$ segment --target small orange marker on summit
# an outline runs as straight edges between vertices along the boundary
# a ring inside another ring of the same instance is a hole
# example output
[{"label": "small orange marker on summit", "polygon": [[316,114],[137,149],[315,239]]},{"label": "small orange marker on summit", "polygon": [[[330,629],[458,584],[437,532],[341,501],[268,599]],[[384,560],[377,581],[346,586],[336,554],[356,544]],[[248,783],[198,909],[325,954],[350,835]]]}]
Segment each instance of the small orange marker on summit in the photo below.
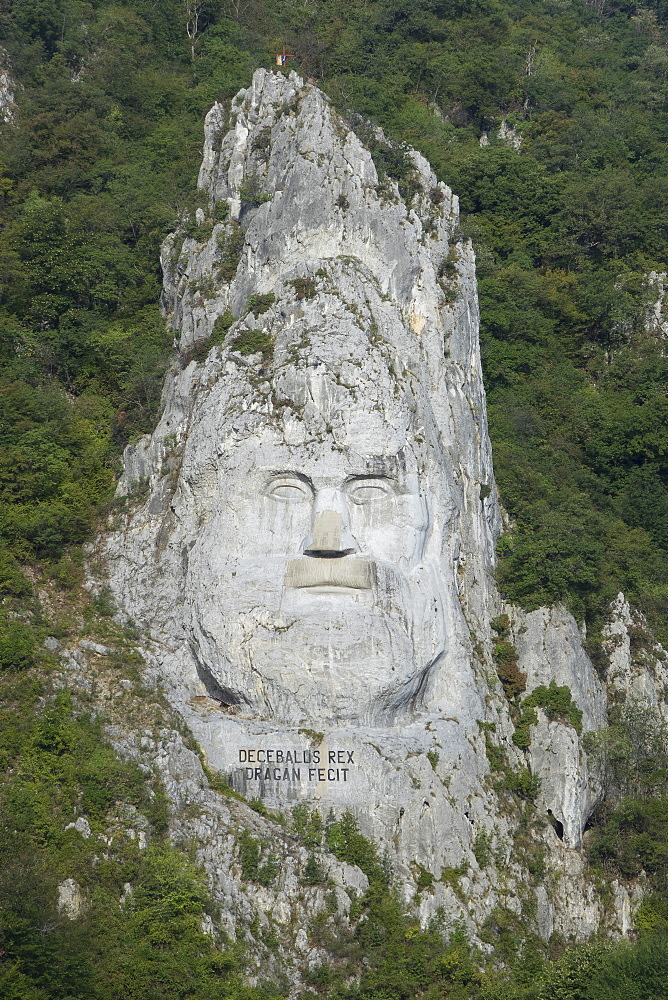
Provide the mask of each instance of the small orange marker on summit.
[{"label": "small orange marker on summit", "polygon": [[290,54],[286,53],[286,47],[284,44],[282,48],[282,53],[275,54],[276,65],[285,66],[287,59],[296,57],[295,54]]}]

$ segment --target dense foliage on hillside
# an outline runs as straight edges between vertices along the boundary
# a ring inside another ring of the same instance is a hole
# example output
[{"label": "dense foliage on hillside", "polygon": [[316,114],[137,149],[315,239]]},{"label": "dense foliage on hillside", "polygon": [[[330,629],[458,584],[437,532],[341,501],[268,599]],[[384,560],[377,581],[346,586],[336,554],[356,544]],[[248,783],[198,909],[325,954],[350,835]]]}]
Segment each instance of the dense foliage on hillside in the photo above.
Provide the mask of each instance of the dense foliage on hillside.
[{"label": "dense foliage on hillside", "polygon": [[[497,480],[514,528],[501,541],[500,583],[508,598],[527,607],[564,599],[595,636],[610,598],[622,588],[664,637],[668,597],[668,364],[651,308],[660,291],[649,275],[668,269],[668,27],[667,0],[531,0],[326,0],[223,0],[118,0],[8,0],[0,8],[0,38],[19,84],[14,119],[0,131],[0,666],[6,675],[2,765],[2,994],[17,1000],[63,1000],[67,997],[245,997],[236,975],[237,955],[218,953],[200,929],[205,900],[199,873],[159,841],[165,826],[146,780],[113,757],[96,722],[42,691],[34,667],[45,666],[40,642],[66,624],[48,621],[32,590],[40,574],[69,592],[80,586],[82,545],[111,496],[122,444],[153,425],[171,344],[159,311],[159,244],[193,198],[204,114],[214,99],[227,100],[286,42],[298,72],[314,76],[345,114],[351,108],[377,120],[393,138],[420,148],[461,199],[463,233],[473,238],[478,257],[484,361]],[[374,881],[362,931],[338,946],[356,979],[314,977],[313,988],[325,995],[380,999],[408,996],[613,998],[663,996],[666,944],[650,934],[668,925],[665,798],[665,776],[643,785],[648,770],[629,750],[636,800],[624,788],[600,813],[590,857],[609,874],[630,878],[644,865],[655,891],[643,915],[645,935],[636,947],[575,949],[550,965],[538,946],[517,952],[517,933],[500,914],[489,937],[510,974],[480,973],[482,960],[457,933],[444,951],[437,928],[421,933],[382,884],[382,867],[350,829],[329,845],[351,861],[371,865]],[[65,873],[84,877],[92,862],[84,843],[62,830],[75,802],[84,799],[93,822],[103,823],[116,793],[148,813],[156,846],[144,855],[127,842],[98,869],[95,904],[82,921],[69,922],[55,910],[55,885]],[[116,902],[128,878],[138,886],[134,906],[121,912]],[[502,119],[523,138],[519,152],[498,135]],[[621,717],[605,737],[635,746]],[[663,766],[665,735],[649,771]],[[40,720],[35,713],[42,696],[51,707]]]}]

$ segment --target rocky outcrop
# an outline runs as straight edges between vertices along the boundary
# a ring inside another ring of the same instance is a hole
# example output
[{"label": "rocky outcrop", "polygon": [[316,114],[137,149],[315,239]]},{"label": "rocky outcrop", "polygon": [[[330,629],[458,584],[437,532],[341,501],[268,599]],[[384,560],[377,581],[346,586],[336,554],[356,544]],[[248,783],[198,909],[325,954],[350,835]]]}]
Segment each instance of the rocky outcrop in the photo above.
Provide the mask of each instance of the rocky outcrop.
[{"label": "rocky outcrop", "polygon": [[74,879],[68,878],[58,885],[58,894],[57,907],[59,912],[71,920],[76,919],[80,914],[83,908],[83,899],[81,888]]},{"label": "rocky outcrop", "polygon": [[623,702],[630,698],[652,709],[664,722],[668,722],[668,653],[654,638],[642,613],[631,609],[621,592],[612,604],[610,619],[604,630],[604,648],[609,660],[609,667],[606,673],[606,682],[609,694],[612,698]]},{"label": "rocky outcrop", "polygon": [[[487,428],[478,343],[478,315],[473,251],[459,233],[457,199],[415,151],[396,148],[366,123],[338,117],[322,93],[298,79],[259,71],[228,109],[216,104],[207,115],[198,212],[163,245],[164,307],[180,353],[166,381],[163,413],[154,433],[127,447],[119,491],[128,505],[100,544],[120,613],[145,629],[148,669],[186,721],[210,763],[240,793],[283,812],[302,802],[324,815],[351,811],[390,861],[405,893],[425,922],[437,912],[466,923],[475,935],[494,909],[505,907],[538,932],[582,939],[601,926],[624,934],[633,904],[621,888],[608,905],[586,878],[581,846],[583,829],[601,791],[589,775],[580,736],[606,723],[606,690],[584,651],[576,621],[559,607],[526,614],[503,606],[494,586],[495,543],[501,527]],[[551,683],[568,688],[582,723],[548,713],[539,700],[518,741],[521,700]],[[235,875],[215,881],[224,867],[219,843],[204,819],[191,831],[219,899],[232,892]],[[172,769],[181,751],[163,746],[159,763],[172,799],[211,807],[197,782]],[[297,894],[286,883],[285,906],[297,906]],[[615,666],[621,684],[635,684]]]},{"label": "rocky outcrop", "polygon": [[[498,140],[506,146],[518,152],[521,148],[522,142],[522,136],[506,119],[502,119],[496,133]],[[486,147],[490,145],[490,137],[488,132],[483,132],[479,140],[480,147]]]},{"label": "rocky outcrop", "polygon": [[668,320],[666,316],[667,305],[666,298],[668,290],[667,283],[668,275],[664,272],[650,271],[647,275],[647,280],[650,290],[654,293],[645,321],[644,326],[648,333],[664,338],[668,337]]},{"label": "rocky outcrop", "polygon": [[15,103],[16,83],[12,76],[11,71],[8,54],[1,46],[0,49],[0,123],[12,123],[15,113]]}]

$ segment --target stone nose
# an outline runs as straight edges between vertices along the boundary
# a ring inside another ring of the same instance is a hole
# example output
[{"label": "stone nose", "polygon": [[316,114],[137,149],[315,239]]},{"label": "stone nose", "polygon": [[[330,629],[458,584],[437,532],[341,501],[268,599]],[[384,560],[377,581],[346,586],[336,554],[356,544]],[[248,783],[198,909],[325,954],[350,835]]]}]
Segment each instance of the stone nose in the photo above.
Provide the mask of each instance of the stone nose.
[{"label": "stone nose", "polygon": [[358,550],[358,546],[350,531],[348,512],[346,501],[342,491],[335,489],[322,489],[317,492],[314,504],[312,528],[311,534],[306,538],[303,547],[303,554],[318,557],[340,557]]}]

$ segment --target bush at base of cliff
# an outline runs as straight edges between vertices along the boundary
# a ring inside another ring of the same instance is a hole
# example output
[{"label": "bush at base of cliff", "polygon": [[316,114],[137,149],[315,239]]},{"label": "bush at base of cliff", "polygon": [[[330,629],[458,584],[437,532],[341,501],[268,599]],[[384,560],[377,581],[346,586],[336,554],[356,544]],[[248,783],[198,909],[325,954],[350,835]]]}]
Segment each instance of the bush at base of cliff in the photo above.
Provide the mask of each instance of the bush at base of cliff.
[{"label": "bush at base of cliff", "polygon": [[585,734],[583,744],[587,752],[589,765],[596,773],[599,780],[604,787],[608,800],[618,801],[626,796],[642,797],[646,795],[668,795],[668,727],[655,710],[640,701],[630,700],[623,705],[613,708],[610,714],[610,725],[596,732]]},{"label": "bush at base of cliff", "polygon": [[598,943],[575,947],[565,953],[562,958],[546,969],[542,981],[525,995],[534,1000],[631,1000],[665,1000],[665,985],[668,980],[668,939],[661,935],[649,935],[634,945],[627,942],[614,946]]},{"label": "bush at base of cliff", "polygon": [[624,799],[616,806],[604,803],[590,820],[591,828],[590,838],[587,845],[587,853],[591,862],[600,866],[612,877],[618,875],[626,879],[636,878],[644,871],[650,877],[650,881],[668,898],[668,797],[653,799]]},{"label": "bush at base of cliff", "polygon": [[339,821],[330,816],[325,829],[325,842],[327,847],[339,860],[359,867],[369,879],[370,890],[380,890],[388,888],[389,874],[378,855],[378,851],[374,843],[363,836],[355,819],[350,813],[345,812]]}]

